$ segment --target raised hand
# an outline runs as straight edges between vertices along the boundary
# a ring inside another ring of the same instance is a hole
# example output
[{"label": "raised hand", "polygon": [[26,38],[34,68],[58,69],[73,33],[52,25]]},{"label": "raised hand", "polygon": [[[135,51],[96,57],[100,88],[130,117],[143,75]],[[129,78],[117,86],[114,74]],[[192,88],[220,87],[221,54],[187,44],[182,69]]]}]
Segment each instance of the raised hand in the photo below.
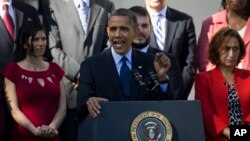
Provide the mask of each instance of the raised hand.
[{"label": "raised hand", "polygon": [[166,79],[166,75],[168,71],[171,67],[171,63],[169,58],[162,52],[158,53],[155,56],[154,63],[154,67],[157,74],[159,78],[159,81],[164,81]]}]

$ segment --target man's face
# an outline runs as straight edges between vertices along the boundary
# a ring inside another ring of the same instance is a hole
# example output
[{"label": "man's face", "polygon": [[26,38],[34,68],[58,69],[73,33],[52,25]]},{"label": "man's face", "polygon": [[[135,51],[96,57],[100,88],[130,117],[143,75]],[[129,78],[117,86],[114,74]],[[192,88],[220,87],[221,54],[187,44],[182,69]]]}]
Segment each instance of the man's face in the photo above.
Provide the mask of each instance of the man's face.
[{"label": "man's face", "polygon": [[152,28],[150,22],[150,18],[146,16],[141,16],[137,15],[137,20],[139,32],[136,35],[136,36],[133,41],[133,45],[134,43],[135,45],[144,47],[149,44],[151,34],[152,30]]},{"label": "man's face", "polygon": [[167,4],[167,0],[145,0],[145,2],[147,6],[148,7],[153,10],[157,11],[158,12],[163,9],[166,5]]},{"label": "man's face", "polygon": [[113,48],[114,48],[115,52],[121,55],[125,55],[130,49],[132,46],[132,41],[135,37],[135,35],[137,31],[138,30],[134,28],[127,16],[111,16],[109,19],[109,21],[107,29],[108,36]]}]

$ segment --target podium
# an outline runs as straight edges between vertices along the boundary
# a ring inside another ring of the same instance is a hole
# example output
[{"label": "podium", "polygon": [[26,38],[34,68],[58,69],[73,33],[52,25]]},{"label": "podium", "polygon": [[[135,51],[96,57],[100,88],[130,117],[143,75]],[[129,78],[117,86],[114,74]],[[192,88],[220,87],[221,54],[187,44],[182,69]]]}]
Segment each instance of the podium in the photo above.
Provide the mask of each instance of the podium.
[{"label": "podium", "polygon": [[[172,130],[172,137],[171,141],[205,141],[203,123],[202,119],[201,112],[200,102],[195,100],[193,101],[179,100],[177,101],[127,101],[107,102],[101,103],[101,113],[98,117],[94,119],[89,115],[83,120],[79,123],[78,134],[78,141],[131,141],[131,125],[140,114],[147,111],[159,113],[165,116],[171,124]],[[139,120],[135,122],[140,122]]]}]

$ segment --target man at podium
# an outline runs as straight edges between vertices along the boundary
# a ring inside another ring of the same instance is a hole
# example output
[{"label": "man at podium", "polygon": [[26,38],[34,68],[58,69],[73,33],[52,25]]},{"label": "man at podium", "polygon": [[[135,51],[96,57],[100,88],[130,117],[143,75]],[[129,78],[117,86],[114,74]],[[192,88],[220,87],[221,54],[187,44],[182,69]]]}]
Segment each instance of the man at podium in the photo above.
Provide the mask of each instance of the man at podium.
[{"label": "man at podium", "polygon": [[112,47],[97,55],[88,58],[81,63],[79,85],[77,97],[77,116],[78,120],[89,114],[95,119],[100,113],[101,108],[99,104],[100,102],[113,101],[133,101],[156,100],[160,100],[169,99],[171,96],[170,86],[168,82],[168,76],[166,75],[171,66],[169,58],[163,53],[158,53],[154,56],[132,49],[132,40],[138,32],[137,21],[136,17],[133,12],[127,9],[118,9],[110,15],[108,23],[107,31]]}]

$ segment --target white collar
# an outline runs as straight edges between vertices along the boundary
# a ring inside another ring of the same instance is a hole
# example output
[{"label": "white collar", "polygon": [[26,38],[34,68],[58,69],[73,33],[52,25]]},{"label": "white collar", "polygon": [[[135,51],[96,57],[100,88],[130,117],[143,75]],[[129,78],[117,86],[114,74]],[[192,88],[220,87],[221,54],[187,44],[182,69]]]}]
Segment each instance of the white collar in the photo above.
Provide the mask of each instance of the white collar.
[{"label": "white collar", "polygon": [[6,4],[10,7],[12,7],[12,0],[9,0],[9,2],[0,2],[0,8],[2,11],[2,7],[5,3]]},{"label": "white collar", "polygon": [[132,64],[132,48],[130,49],[126,55],[121,55],[115,52],[116,51],[112,48],[114,47],[111,47],[111,52],[114,59],[116,65],[120,63],[120,59],[121,60],[123,56],[127,56],[125,57],[127,58],[129,63]]},{"label": "white collar", "polygon": [[158,12],[153,11],[151,8],[147,7],[147,9],[150,15],[150,17],[158,16],[160,14],[165,17],[166,17],[167,13],[167,6],[165,7],[160,11]]},{"label": "white collar", "polygon": [[149,49],[149,45],[146,46],[139,50],[145,53],[147,53],[148,49]]}]

